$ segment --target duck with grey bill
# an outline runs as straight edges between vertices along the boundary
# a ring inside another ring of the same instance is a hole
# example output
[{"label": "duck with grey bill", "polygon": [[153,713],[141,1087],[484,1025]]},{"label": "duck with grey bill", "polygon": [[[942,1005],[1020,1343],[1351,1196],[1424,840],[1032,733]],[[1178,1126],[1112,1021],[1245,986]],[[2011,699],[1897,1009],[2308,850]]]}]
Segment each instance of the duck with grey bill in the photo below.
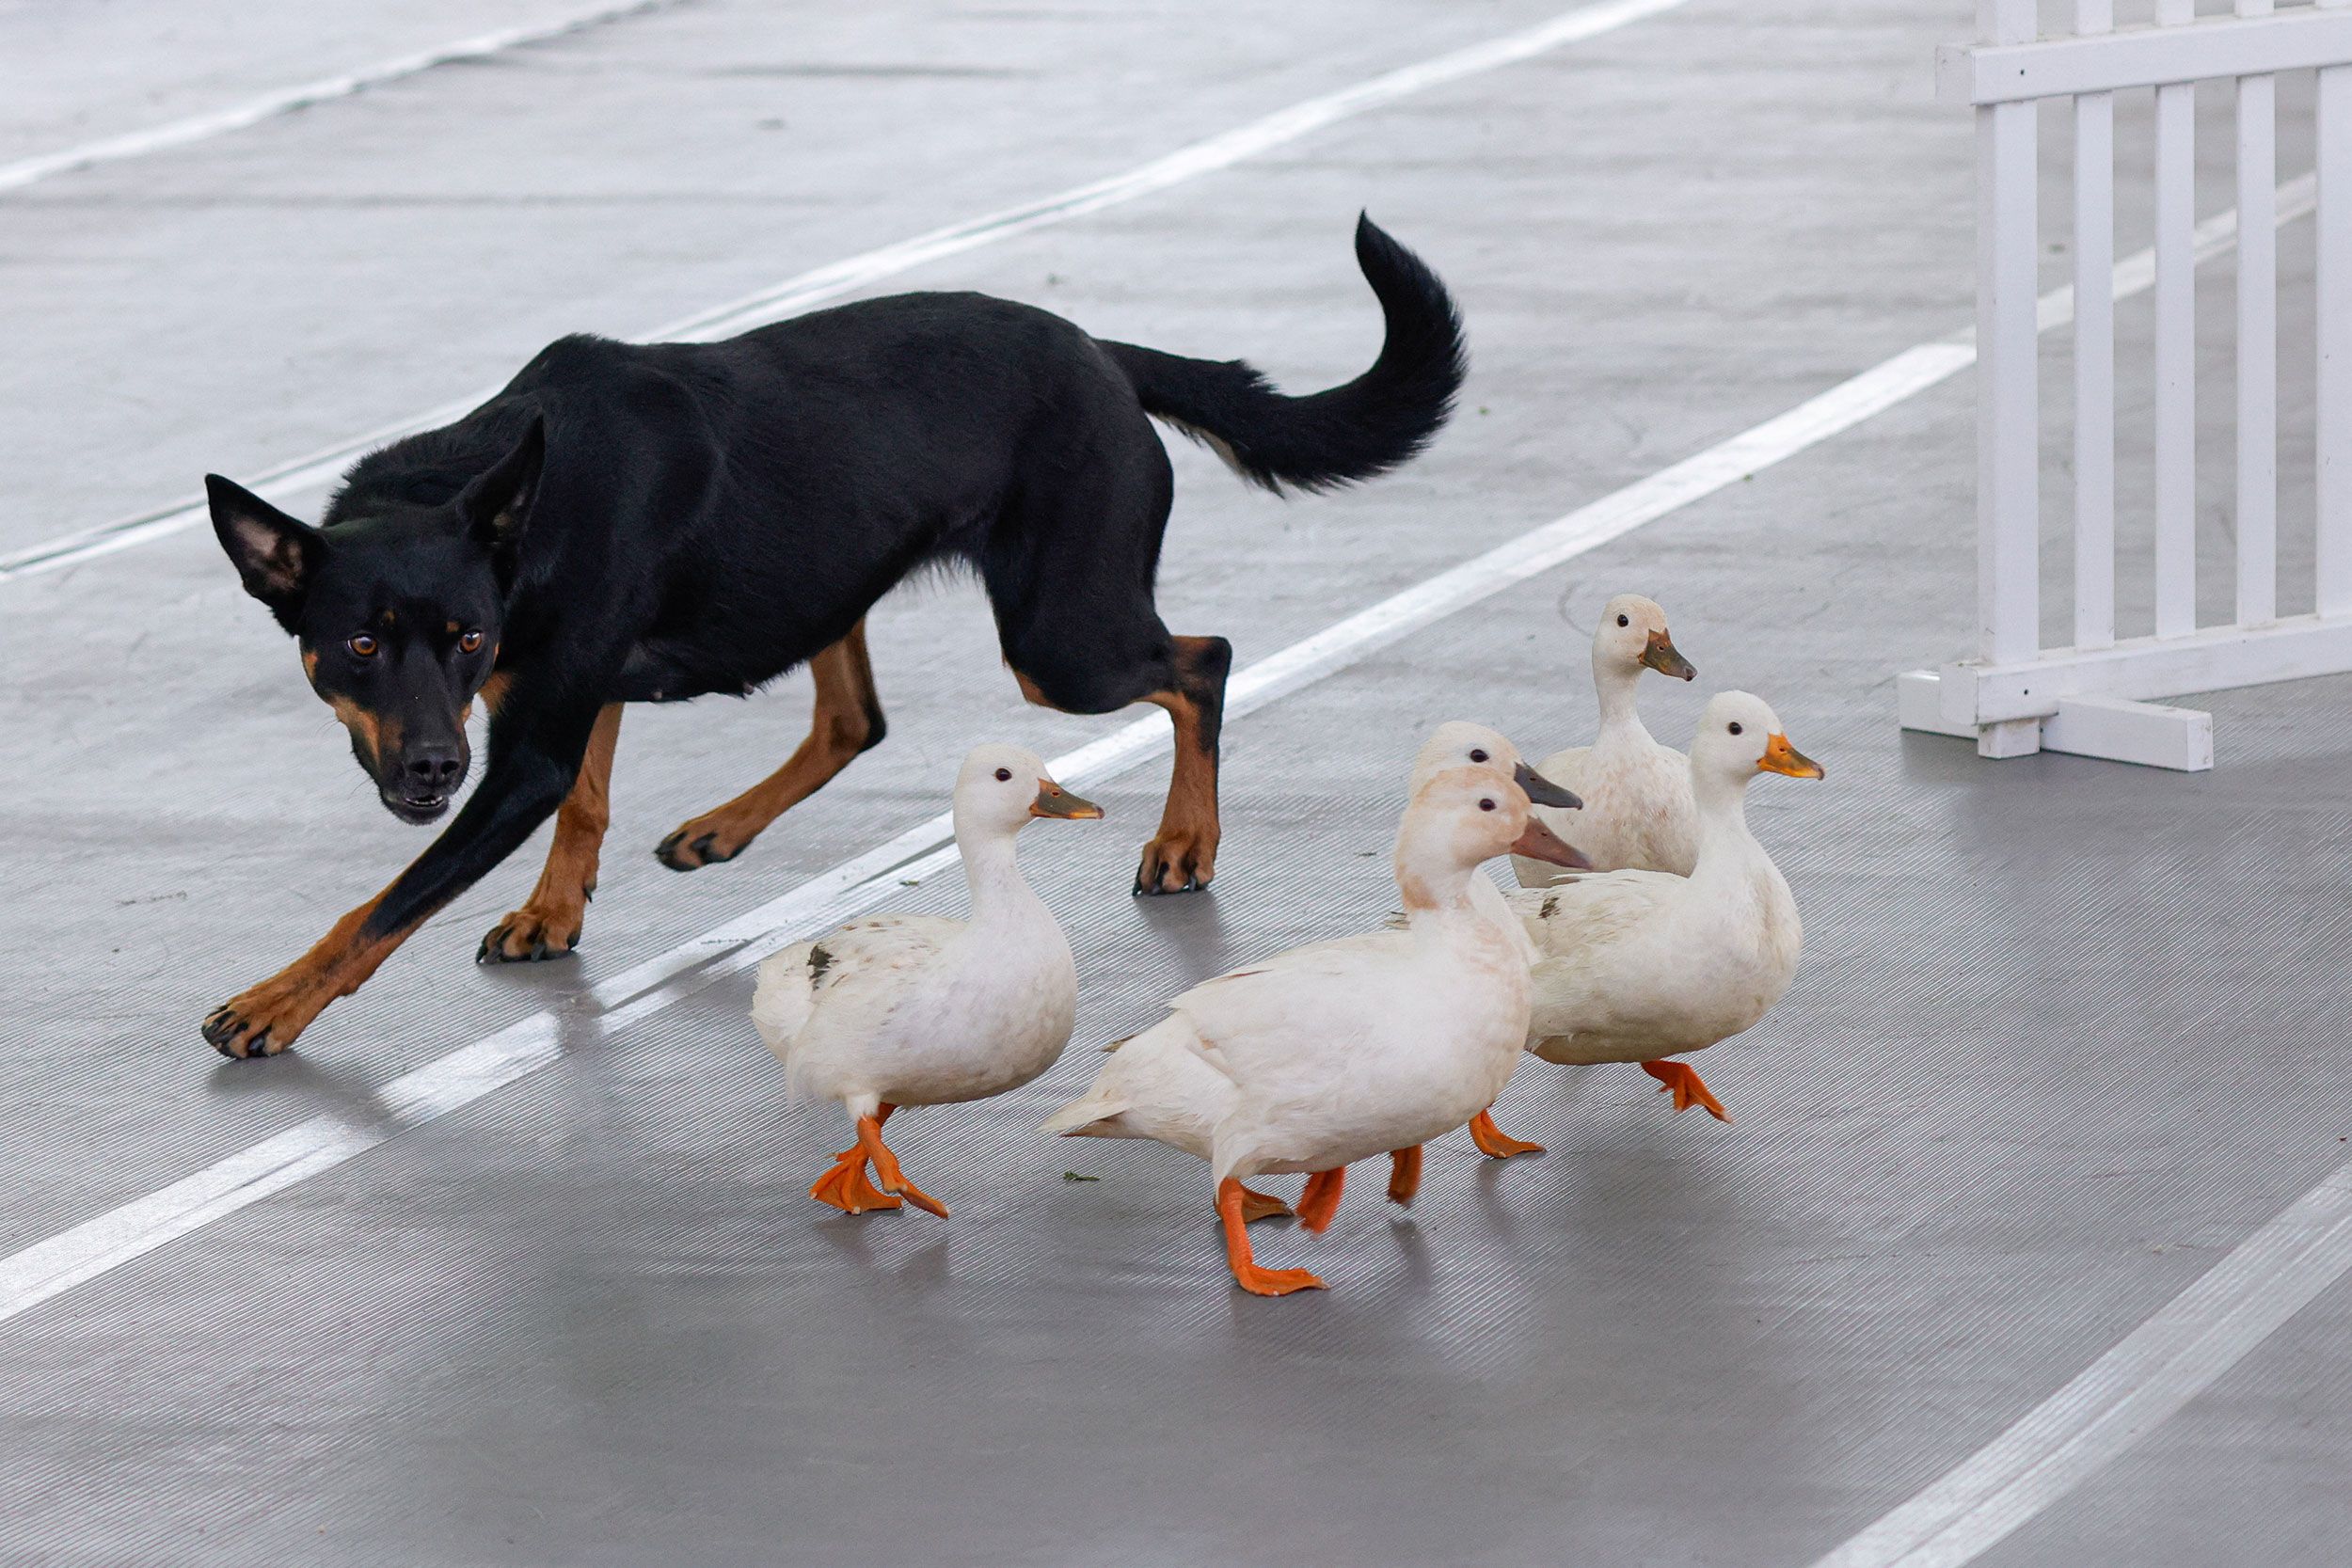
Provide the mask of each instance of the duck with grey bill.
[{"label": "duck with grey bill", "polygon": [[1521,1053],[1531,985],[1524,936],[1480,911],[1472,887],[1486,880],[1477,867],[1518,846],[1565,860],[1575,852],[1530,817],[1532,804],[1508,769],[1491,765],[1443,768],[1416,792],[1399,828],[1392,865],[1410,929],[1375,932],[1285,951],[1193,988],[1171,1001],[1166,1020],[1118,1045],[1086,1094],[1049,1118],[1044,1130],[1065,1135],[1151,1138],[1207,1160],[1230,1269],[1237,1285],[1255,1295],[1280,1295],[1323,1285],[1312,1272],[1258,1266],[1247,1232],[1250,1176],[1304,1172],[1310,1177],[1296,1212],[1310,1233],[1325,1230],[1337,1210],[1345,1165],[1385,1151],[1391,1157],[1391,1197],[1408,1202],[1423,1142],[1465,1124],[1495,1098]]},{"label": "duck with grey bill", "polygon": [[[1637,594],[1613,596],[1604,607],[1591,646],[1591,676],[1599,712],[1598,729],[1590,745],[1555,752],[1540,763],[1543,773],[1587,798],[1583,813],[1572,822],[1539,812],[1551,826],[1571,835],[1598,870],[1637,868],[1688,875],[1697,854],[1698,829],[1686,756],[1654,740],[1638,715],[1637,695],[1645,672],[1690,682],[1697,672],[1674,644],[1662,607]],[[1515,862],[1516,879],[1524,887],[1547,886],[1563,879],[1559,870],[1526,858]]]},{"label": "duck with grey bill", "polygon": [[[1565,857],[1530,839],[1528,848],[1514,844],[1514,857],[1570,870],[1592,869],[1581,848],[1562,844],[1553,825],[1573,835],[1575,820],[1564,813],[1582,806],[1578,798],[1526,764],[1513,742],[1490,728],[1467,721],[1452,721],[1438,726],[1417,753],[1407,784],[1408,800],[1440,771],[1453,767],[1490,765],[1509,769],[1535,806],[1557,808],[1561,814],[1547,821],[1543,811],[1531,811],[1531,825],[1547,830],[1552,842],[1568,851]],[[1537,952],[1498,886],[1482,877],[1472,879],[1469,895],[1480,912],[1510,933],[1532,967]],[[1493,1159],[1543,1152],[1543,1146],[1502,1133],[1487,1106],[1467,1125],[1477,1149]],[[1391,1198],[1406,1202],[1414,1179],[1399,1176],[1391,1181]],[[1401,926],[1401,914],[1391,921]]]},{"label": "duck with grey bill", "polygon": [[957,1103],[988,1098],[1027,1085],[1057,1061],[1073,1025],[1078,982],[1071,948],[1054,914],[1022,879],[1014,841],[1031,820],[1098,820],[1103,811],[1056,784],[1036,753],[1015,746],[987,744],[969,753],[952,794],[955,836],[970,893],[969,918],[891,913],[855,920],[824,937],[786,948],[760,965],[751,1014],[759,1035],[784,1064],[791,1096],[838,1102],[854,1124],[855,1142],[810,1189],[811,1197],[851,1214],[899,1208],[903,1200],[945,1219],[948,1208],[908,1180],[881,1135],[882,1125],[898,1106]]}]

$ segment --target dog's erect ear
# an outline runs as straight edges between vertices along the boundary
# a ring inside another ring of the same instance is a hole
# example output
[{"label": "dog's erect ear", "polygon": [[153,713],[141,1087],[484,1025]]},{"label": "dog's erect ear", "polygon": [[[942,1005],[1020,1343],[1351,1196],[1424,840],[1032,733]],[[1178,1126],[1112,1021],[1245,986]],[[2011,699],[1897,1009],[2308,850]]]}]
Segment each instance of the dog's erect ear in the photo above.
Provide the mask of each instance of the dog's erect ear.
[{"label": "dog's erect ear", "polygon": [[326,554],[326,540],[320,531],[282,512],[243,487],[219,475],[205,476],[213,524],[222,546],[237,568],[247,593],[268,607],[282,627],[291,633],[297,629],[302,606],[311,580]]},{"label": "dog's erect ear", "polygon": [[522,538],[540,481],[545,451],[544,417],[535,417],[518,443],[490,469],[470,483],[460,496],[459,505],[475,537],[490,550],[502,590],[512,587]]}]

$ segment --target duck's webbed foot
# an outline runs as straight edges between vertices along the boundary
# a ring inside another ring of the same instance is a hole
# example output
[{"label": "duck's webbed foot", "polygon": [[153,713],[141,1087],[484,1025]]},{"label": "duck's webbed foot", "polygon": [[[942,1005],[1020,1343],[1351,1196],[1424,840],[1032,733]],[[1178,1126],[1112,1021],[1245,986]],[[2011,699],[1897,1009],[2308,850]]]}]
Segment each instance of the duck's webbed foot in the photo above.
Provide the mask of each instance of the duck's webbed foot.
[{"label": "duck's webbed foot", "polygon": [[1303,1290],[1326,1288],[1322,1279],[1305,1269],[1267,1269],[1255,1264],[1244,1215],[1244,1188],[1238,1179],[1227,1178],[1217,1187],[1217,1206],[1227,1248],[1229,1266],[1238,1286],[1254,1294],[1276,1297]]},{"label": "duck's webbed foot", "polygon": [[1639,1063],[1642,1070],[1660,1081],[1661,1090],[1673,1096],[1675,1112],[1678,1114],[1695,1104],[1703,1107],[1717,1119],[1728,1123],[1731,1119],[1693,1069],[1677,1059],[1660,1059]]},{"label": "duck's webbed foot", "polygon": [[1497,1159],[1505,1159],[1523,1154],[1540,1154],[1546,1151],[1542,1145],[1511,1137],[1502,1132],[1493,1119],[1490,1108],[1478,1114],[1468,1125],[1474,1143],[1482,1154]]}]

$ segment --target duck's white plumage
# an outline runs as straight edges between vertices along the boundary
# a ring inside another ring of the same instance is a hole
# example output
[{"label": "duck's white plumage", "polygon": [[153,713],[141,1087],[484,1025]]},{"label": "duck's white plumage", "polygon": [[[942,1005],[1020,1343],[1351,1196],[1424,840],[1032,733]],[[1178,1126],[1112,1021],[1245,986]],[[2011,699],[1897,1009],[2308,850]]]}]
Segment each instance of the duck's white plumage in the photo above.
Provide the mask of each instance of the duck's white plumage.
[{"label": "duck's white plumage", "polygon": [[1074,960],[1057,921],[1019,875],[1013,840],[1051,784],[1035,754],[1014,746],[975,750],[960,773],[955,799],[956,832],[972,898],[968,919],[907,914],[868,917],[771,956],[759,968],[751,1016],[762,1038],[784,1063],[795,1095],[842,1101],[854,1117],[873,1115],[877,1104],[938,1104],[985,1098],[1029,1083],[1057,1060],[1074,1022],[1077,985]]},{"label": "duck's white plumage", "polygon": [[1701,847],[1690,877],[1639,870],[1572,874],[1557,886],[1516,890],[1504,895],[1536,946],[1528,1049],[1548,1060],[1564,1063],[1647,1062],[1708,1047],[1752,1027],[1787,990],[1802,952],[1802,927],[1788,882],[1745,825],[1743,791],[1777,745],[1779,754],[1818,778],[1820,770],[1788,749],[1770,706],[1746,693],[1727,692],[1711,700],[1701,721],[1688,769],[1701,818]]},{"label": "duck's white plumage", "polygon": [[[1692,669],[1673,646],[1662,610],[1645,596],[1625,594],[1605,605],[1591,653],[1600,723],[1593,745],[1556,752],[1539,765],[1541,773],[1582,797],[1583,807],[1571,813],[1538,807],[1539,817],[1576,845],[1597,870],[1647,869],[1688,876],[1698,856],[1698,821],[1686,754],[1657,742],[1640,719],[1635,694],[1645,669],[1689,677]],[[1524,857],[1514,857],[1514,872],[1522,887],[1545,887],[1574,874]]]},{"label": "duck's white plumage", "polygon": [[1266,1172],[1324,1170],[1426,1141],[1461,1126],[1493,1101],[1516,1062],[1525,1037],[1528,976],[1522,940],[1472,903],[1477,864],[1506,850],[1524,824],[1527,800],[1504,772],[1473,767],[1443,772],[1416,796],[1401,828],[1395,860],[1409,928],[1341,939],[1290,950],[1198,985],[1171,1001],[1167,1019],[1117,1047],[1088,1093],[1048,1120],[1046,1131],[1073,1135],[1153,1138],[1210,1161],[1215,1180]]}]

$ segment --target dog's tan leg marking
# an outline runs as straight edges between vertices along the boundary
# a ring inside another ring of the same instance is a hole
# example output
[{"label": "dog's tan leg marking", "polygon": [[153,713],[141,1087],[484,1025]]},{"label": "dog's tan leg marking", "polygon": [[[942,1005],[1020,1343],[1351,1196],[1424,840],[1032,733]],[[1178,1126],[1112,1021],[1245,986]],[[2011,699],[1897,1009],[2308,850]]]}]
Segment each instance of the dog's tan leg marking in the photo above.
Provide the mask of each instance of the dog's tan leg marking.
[{"label": "dog's tan leg marking", "polygon": [[[1137,894],[1162,894],[1190,891],[1211,883],[1221,833],[1218,808],[1218,731],[1221,715],[1222,653],[1216,686],[1196,695],[1181,686],[1145,698],[1168,712],[1175,730],[1174,765],[1160,828],[1143,850],[1136,883]],[[1180,668],[1189,673],[1224,646],[1218,640],[1180,636],[1173,639]]]},{"label": "dog's tan leg marking", "polygon": [[478,948],[477,962],[490,963],[536,960],[562,957],[579,946],[586,905],[596,890],[601,843],[610,822],[610,777],[623,708],[618,703],[601,708],[577,777],[557,814],[552,843],[539,880],[525,903],[491,928]]},{"label": "dog's tan leg marking", "polygon": [[656,856],[674,870],[687,871],[736,858],[780,815],[824,785],[857,755],[882,740],[886,725],[875,689],[862,620],[847,636],[815,655],[809,662],[817,696],[809,734],[782,768],[735,799],[685,822],[660,843]]},{"label": "dog's tan leg marking", "polygon": [[362,930],[389,888],[343,916],[317,944],[285,970],[215,1009],[204,1024],[205,1038],[225,1054],[239,1057],[278,1053],[285,1050],[330,1002],[355,991],[416,927],[369,937]]}]

